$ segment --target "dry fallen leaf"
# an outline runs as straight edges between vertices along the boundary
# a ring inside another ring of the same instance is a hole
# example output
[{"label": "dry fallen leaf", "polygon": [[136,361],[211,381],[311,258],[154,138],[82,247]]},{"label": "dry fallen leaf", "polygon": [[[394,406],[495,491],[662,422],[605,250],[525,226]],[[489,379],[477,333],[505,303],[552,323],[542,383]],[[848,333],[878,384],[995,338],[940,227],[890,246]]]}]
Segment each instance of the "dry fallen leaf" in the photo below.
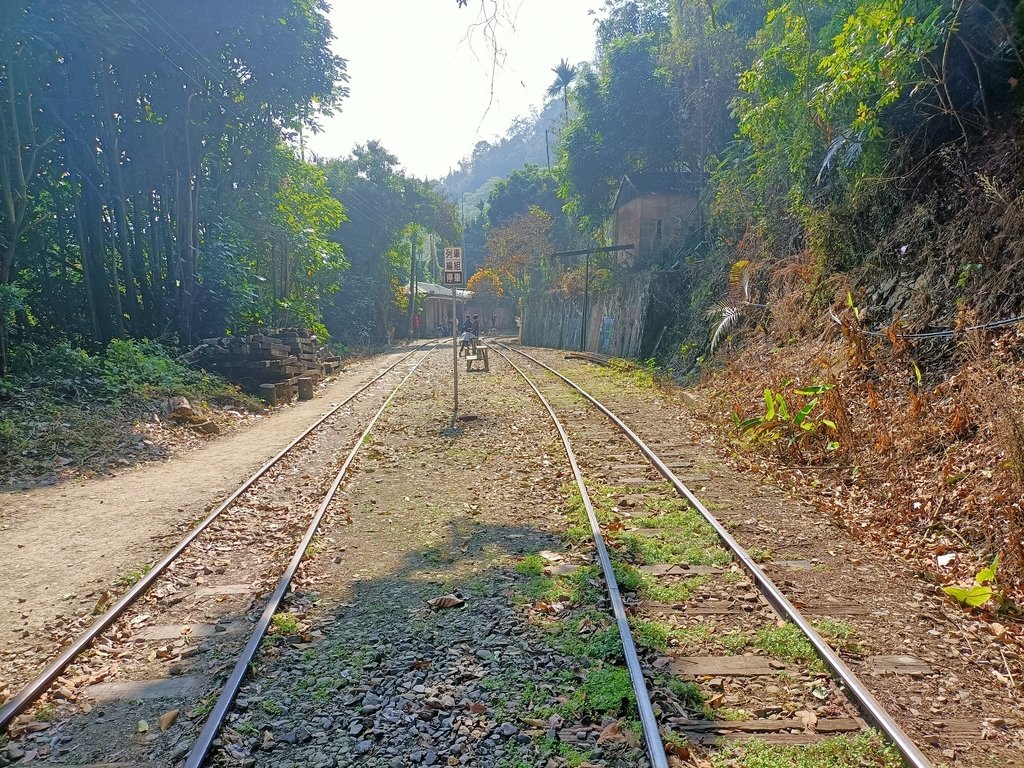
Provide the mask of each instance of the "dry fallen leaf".
[{"label": "dry fallen leaf", "polygon": [[617,721],[610,724],[603,729],[597,741],[598,744],[611,744],[624,742],[626,738],[622,731],[621,722]]},{"label": "dry fallen leaf", "polygon": [[427,600],[428,605],[435,609],[439,609],[459,607],[465,604],[465,600],[453,593],[437,597]]},{"label": "dry fallen leaf", "polygon": [[802,710],[795,712],[795,716],[801,721],[807,730],[814,730],[817,724],[818,718],[814,713],[806,710]]},{"label": "dry fallen leaf", "polygon": [[161,732],[165,732],[173,725],[177,718],[179,713],[179,709],[174,709],[162,714],[159,719],[159,728]]},{"label": "dry fallen leaf", "polygon": [[469,711],[474,714],[482,714],[488,711],[488,707],[482,703],[476,702],[472,702],[469,706]]}]

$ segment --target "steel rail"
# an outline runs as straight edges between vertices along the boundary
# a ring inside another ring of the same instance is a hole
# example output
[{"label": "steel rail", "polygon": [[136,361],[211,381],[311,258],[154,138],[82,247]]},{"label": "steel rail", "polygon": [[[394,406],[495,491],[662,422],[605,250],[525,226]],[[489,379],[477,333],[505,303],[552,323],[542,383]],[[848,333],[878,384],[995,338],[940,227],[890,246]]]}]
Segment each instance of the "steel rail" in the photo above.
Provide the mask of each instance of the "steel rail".
[{"label": "steel rail", "polygon": [[731,552],[778,614],[794,623],[805,635],[833,673],[851,692],[854,699],[868,719],[891,740],[906,762],[914,768],[933,768],[933,765],[839,656],[755,562],[746,551],[699,499],[671,470],[646,443],[610,410],[576,383],[556,370],[526,353],[506,346],[508,350],[513,351],[545,369],[560,379],[576,391],[607,417],[620,431],[630,439],[659,472],[704,518],[714,529],[722,542]]},{"label": "steel rail", "polygon": [[185,768],[201,768],[204,761],[242,684],[249,667],[296,572],[327,510],[332,502],[359,450],[399,391],[423,362],[429,357],[431,350],[413,365],[373,417],[351,450],[324,497],[305,534],[263,611],[260,618],[207,719],[201,732],[186,758]]},{"label": "steel rail", "polygon": [[642,670],[613,568],[586,485],[567,434],[550,404],[527,374],[500,350],[496,350],[520,375],[533,391],[537,398],[546,409],[557,430],[569,461],[586,510],[623,648],[623,652],[635,694],[648,754],[654,768],[668,768],[669,764]]},{"label": "steel rail", "polygon": [[5,730],[14,719],[43,694],[52,682],[101,634],[107,629],[139,598],[146,592],[157,578],[178,556],[230,506],[303,440],[346,405],[400,365],[426,345],[422,345],[403,356],[396,362],[332,408],[248,478],[156,564],[146,574],[36,677],[0,708],[0,731]]}]

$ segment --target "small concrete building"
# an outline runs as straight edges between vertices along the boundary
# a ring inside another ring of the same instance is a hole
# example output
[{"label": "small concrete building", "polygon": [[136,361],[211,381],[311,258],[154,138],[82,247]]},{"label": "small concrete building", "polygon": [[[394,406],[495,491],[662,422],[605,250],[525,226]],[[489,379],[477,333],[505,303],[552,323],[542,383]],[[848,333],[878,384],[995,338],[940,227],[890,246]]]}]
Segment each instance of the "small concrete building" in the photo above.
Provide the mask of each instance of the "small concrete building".
[{"label": "small concrete building", "polygon": [[690,234],[699,228],[699,210],[697,194],[689,171],[632,172],[622,178],[614,203],[611,224],[613,242],[617,245],[634,244],[634,251],[621,253],[620,262],[621,266],[646,266],[656,263],[665,252],[681,248]]},{"label": "small concrete building", "polygon": [[[447,330],[441,333],[442,329],[448,329],[452,311],[452,288],[432,283],[419,281],[417,287],[420,308],[418,314],[419,320],[418,337],[424,338],[448,334]],[[466,312],[470,311],[469,303],[473,300],[473,292],[457,288],[456,295],[457,316],[461,322]],[[409,284],[402,286],[405,294],[409,294]]]}]

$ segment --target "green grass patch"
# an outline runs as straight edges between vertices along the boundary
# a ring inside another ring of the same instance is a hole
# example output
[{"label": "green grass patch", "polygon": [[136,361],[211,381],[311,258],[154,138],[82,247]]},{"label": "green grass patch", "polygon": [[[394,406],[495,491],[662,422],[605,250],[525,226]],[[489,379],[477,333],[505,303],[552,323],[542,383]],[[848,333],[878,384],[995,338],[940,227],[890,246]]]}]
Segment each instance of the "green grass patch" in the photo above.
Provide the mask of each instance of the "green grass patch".
[{"label": "green grass patch", "polygon": [[522,575],[533,576],[542,576],[545,565],[545,560],[538,554],[534,553],[526,556],[515,566],[515,570]]},{"label": "green grass patch", "polygon": [[708,581],[708,576],[698,576],[667,583],[662,583],[652,578],[647,581],[640,590],[644,597],[657,602],[669,604],[683,603],[689,600],[697,590]]},{"label": "green grass patch", "polygon": [[643,589],[647,584],[649,580],[639,569],[628,563],[624,563],[614,558],[612,563],[613,573],[620,590],[631,592],[637,592]]},{"label": "green grass patch", "polygon": [[667,649],[669,639],[672,635],[672,630],[659,622],[639,618],[631,617],[629,623],[634,642],[638,648],[651,651],[663,651]]},{"label": "green grass patch", "polygon": [[706,698],[697,685],[690,681],[685,681],[671,676],[667,681],[666,685],[670,692],[674,695],[689,709],[695,711],[703,711],[706,705]]},{"label": "green grass patch", "polygon": [[615,716],[636,710],[636,701],[628,670],[622,667],[600,667],[589,670],[582,686],[576,690],[564,706],[567,714],[575,717],[586,716],[597,717],[605,715]]},{"label": "green grass patch", "polygon": [[589,640],[585,643],[582,649],[583,655],[589,658],[598,659],[612,663],[621,661],[624,657],[623,647],[617,626],[609,626],[593,634]]},{"label": "green grass patch", "polygon": [[714,634],[714,629],[710,623],[702,621],[692,626],[673,629],[672,636],[677,646],[682,649],[703,646],[711,639]]},{"label": "green grass patch", "polygon": [[852,736],[837,736],[808,746],[784,746],[767,744],[753,740],[747,742],[727,744],[720,752],[711,758],[713,768],[899,768],[903,764],[895,748],[885,743],[877,733],[870,731]]},{"label": "green grass patch", "polygon": [[722,566],[729,564],[731,560],[729,553],[719,545],[716,536],[704,536],[688,533],[684,536],[672,536],[663,534],[658,536],[624,532],[612,537],[620,556],[626,561],[639,565],[649,565],[665,563],[677,563],[693,565]]},{"label": "green grass patch", "polygon": [[810,664],[814,672],[824,672],[824,666],[810,642],[795,624],[785,623],[784,625],[761,630],[754,635],[751,644],[775,658],[786,661],[802,662]]},{"label": "green grass patch", "polygon": [[660,514],[631,518],[631,524],[638,528],[663,528],[685,533],[692,533],[704,536],[709,535],[713,536],[714,532],[712,528],[697,511],[688,507],[683,499],[674,500],[656,500],[657,505],[667,505],[670,510]]},{"label": "green grass patch", "polygon": [[152,564],[142,564],[119,577],[116,582],[119,586],[130,587],[138,583],[152,568]]},{"label": "green grass patch", "polygon": [[293,615],[286,612],[278,612],[272,618],[270,631],[274,634],[285,636],[290,636],[298,634],[300,629],[298,619]]},{"label": "green grass patch", "polygon": [[722,636],[719,640],[720,644],[730,651],[734,653],[738,652],[747,647],[751,644],[751,638],[747,635],[738,631],[731,631]]},{"label": "green grass patch", "polygon": [[746,711],[739,708],[723,707],[712,710],[712,719],[723,721],[742,721],[750,718],[750,714]]},{"label": "green grass patch", "polygon": [[859,653],[864,649],[854,638],[856,634],[856,630],[848,621],[825,618],[814,622],[815,628],[834,648],[851,653]]},{"label": "green grass patch", "polygon": [[272,716],[276,716],[284,713],[284,707],[274,699],[270,698],[261,700],[261,706],[264,712]]}]

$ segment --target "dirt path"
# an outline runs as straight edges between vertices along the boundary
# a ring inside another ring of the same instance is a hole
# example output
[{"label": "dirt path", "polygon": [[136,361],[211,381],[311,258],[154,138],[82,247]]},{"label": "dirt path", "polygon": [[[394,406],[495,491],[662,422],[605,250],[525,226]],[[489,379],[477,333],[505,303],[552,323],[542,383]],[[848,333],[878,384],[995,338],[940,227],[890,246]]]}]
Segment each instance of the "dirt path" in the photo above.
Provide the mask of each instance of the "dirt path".
[{"label": "dirt path", "polygon": [[103,592],[116,583],[163,554],[197,518],[201,517],[332,406],[345,398],[405,353],[396,352],[356,363],[312,400],[281,410],[251,426],[160,463],[147,464],[112,477],[0,494],[0,647],[13,651],[41,632],[60,626],[66,618],[89,613]]}]

